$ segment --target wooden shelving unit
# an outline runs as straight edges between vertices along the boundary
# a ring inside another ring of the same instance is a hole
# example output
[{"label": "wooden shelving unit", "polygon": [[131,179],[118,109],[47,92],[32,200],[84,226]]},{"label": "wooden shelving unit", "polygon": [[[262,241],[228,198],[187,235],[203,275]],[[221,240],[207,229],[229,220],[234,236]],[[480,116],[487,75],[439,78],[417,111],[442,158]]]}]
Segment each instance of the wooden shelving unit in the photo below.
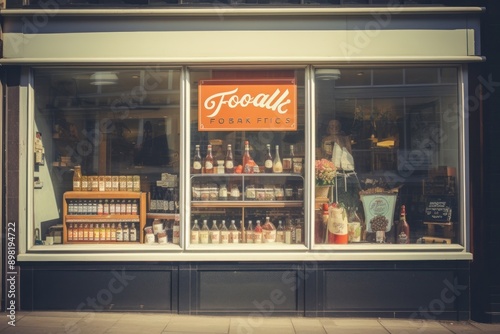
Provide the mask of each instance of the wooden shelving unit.
[{"label": "wooden shelving unit", "polygon": [[[63,244],[77,244],[90,243],[94,244],[99,243],[121,243],[114,241],[68,241],[67,224],[72,223],[106,223],[129,222],[138,223],[138,241],[135,243],[143,243],[144,237],[144,228],[146,224],[146,193],[142,192],[99,192],[77,191],[69,191],[64,194],[63,199]],[[95,199],[125,199],[138,200],[138,214],[136,215],[125,214],[101,215],[68,215],[68,200],[93,200]]]}]

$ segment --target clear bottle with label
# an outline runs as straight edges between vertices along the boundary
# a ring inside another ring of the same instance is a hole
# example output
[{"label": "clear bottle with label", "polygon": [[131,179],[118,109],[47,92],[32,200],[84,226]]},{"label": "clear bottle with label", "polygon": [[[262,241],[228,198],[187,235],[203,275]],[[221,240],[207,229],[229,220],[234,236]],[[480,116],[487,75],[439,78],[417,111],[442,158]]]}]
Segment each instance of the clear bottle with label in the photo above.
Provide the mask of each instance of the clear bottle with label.
[{"label": "clear bottle with label", "polygon": [[271,148],[270,144],[267,144],[266,147],[267,152],[266,153],[264,161],[265,173],[272,173],[273,171],[273,158],[271,152]]},{"label": "clear bottle with label", "polygon": [[289,154],[284,157],[282,162],[283,168],[283,172],[286,173],[291,173],[292,171],[292,166],[294,155],[294,146],[292,145],[290,145],[290,150]]},{"label": "clear bottle with label", "polygon": [[130,240],[130,232],[129,227],[127,223],[124,223],[124,225],[122,231],[123,241],[125,242],[129,242]]},{"label": "clear bottle with label", "polygon": [[118,222],[115,233],[116,235],[116,241],[121,242],[123,241],[123,233],[122,224]]},{"label": "clear bottle with label", "polygon": [[207,224],[207,220],[203,220],[203,223],[200,231],[199,234],[200,243],[203,244],[208,244],[209,242],[209,228]]},{"label": "clear bottle with label", "polygon": [[245,235],[246,243],[254,243],[254,233],[252,220],[249,220],[247,228],[245,232]]},{"label": "clear bottle with label", "polygon": [[82,191],[82,174],[81,167],[80,165],[76,165],[75,167],[74,165],[73,184],[73,191]]},{"label": "clear bottle with label", "polygon": [[198,244],[199,242],[199,236],[200,228],[198,222],[198,220],[194,220],[193,227],[192,225],[191,232],[191,237],[190,239],[192,244]]},{"label": "clear bottle with label", "polygon": [[112,223],[111,225],[110,240],[112,241],[116,241],[116,227],[115,223]]},{"label": "clear bottle with label", "polygon": [[93,228],[94,230],[94,241],[100,241],[100,231],[99,224],[94,224]]},{"label": "clear bottle with label", "polygon": [[202,170],[202,161],[200,151],[200,145],[195,145],[195,152],[193,157],[192,168],[192,174],[201,174]]},{"label": "clear bottle with label", "polygon": [[219,244],[220,242],[220,232],[217,226],[217,224],[216,220],[213,220],[211,229],[210,230],[209,234],[210,242],[213,244]]},{"label": "clear bottle with label", "polygon": [[283,225],[281,220],[279,220],[277,229],[276,234],[276,242],[280,243],[284,243],[285,239],[284,233],[285,233]]},{"label": "clear bottle with label", "polygon": [[234,158],[233,156],[232,145],[230,144],[227,145],[227,150],[224,165],[224,173],[229,174],[235,173],[234,172]]},{"label": "clear bottle with label", "polygon": [[293,240],[293,232],[294,228],[292,224],[291,220],[287,220],[284,233],[284,242],[287,244],[292,244]]},{"label": "clear bottle with label", "polygon": [[235,224],[235,220],[231,220],[231,222],[229,228],[229,243],[239,243],[239,233],[237,228]]},{"label": "clear bottle with label", "polygon": [[301,220],[299,219],[296,220],[295,231],[295,243],[298,244],[302,244],[303,242],[303,225]]},{"label": "clear bottle with label", "polygon": [[230,233],[226,225],[226,224],[225,220],[222,220],[220,230],[220,240],[221,244],[225,244],[229,243],[229,235]]},{"label": "clear bottle with label", "polygon": [[254,243],[262,243],[263,241],[263,232],[260,220],[258,220],[257,219],[256,224],[254,231]]},{"label": "clear bottle with label", "polygon": [[254,168],[253,168],[255,164],[253,159],[250,154],[250,149],[249,140],[245,141],[244,151],[242,159],[243,173],[252,173],[254,172]]},{"label": "clear bottle with label", "polygon": [[212,153],[212,145],[209,144],[207,147],[207,153],[205,157],[204,164],[204,173],[209,174],[213,174],[214,172],[214,159]]},{"label": "clear bottle with label", "polygon": [[129,237],[131,242],[136,242],[138,240],[137,237],[137,230],[134,223],[132,223],[129,232]]},{"label": "clear bottle with label", "polygon": [[273,163],[273,173],[282,173],[283,171],[283,167],[279,153],[279,145],[276,145],[275,148],[275,155]]},{"label": "clear bottle with label", "polygon": [[105,241],[111,241],[111,226],[108,222],[105,227]]}]

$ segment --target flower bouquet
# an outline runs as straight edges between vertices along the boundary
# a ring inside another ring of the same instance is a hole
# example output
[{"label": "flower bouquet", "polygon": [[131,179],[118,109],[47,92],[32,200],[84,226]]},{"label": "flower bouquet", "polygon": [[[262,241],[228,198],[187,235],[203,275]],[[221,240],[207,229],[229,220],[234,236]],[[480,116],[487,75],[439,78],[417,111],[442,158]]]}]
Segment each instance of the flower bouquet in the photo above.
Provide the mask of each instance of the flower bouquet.
[{"label": "flower bouquet", "polygon": [[315,160],[315,173],[316,187],[315,191],[317,200],[318,198],[327,199],[328,197],[328,193],[332,185],[334,185],[336,174],[336,168],[333,162],[329,160],[325,159]]},{"label": "flower bouquet", "polygon": [[329,160],[325,159],[315,160],[315,175],[316,185],[321,186],[329,186],[334,185],[336,173],[336,168],[333,162]]}]

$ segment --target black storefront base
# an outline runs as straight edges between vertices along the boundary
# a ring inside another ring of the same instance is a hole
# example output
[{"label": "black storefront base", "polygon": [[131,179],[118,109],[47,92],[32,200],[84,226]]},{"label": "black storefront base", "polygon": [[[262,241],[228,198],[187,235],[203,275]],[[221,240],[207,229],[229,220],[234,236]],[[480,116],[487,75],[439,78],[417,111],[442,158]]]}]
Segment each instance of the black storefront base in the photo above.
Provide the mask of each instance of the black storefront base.
[{"label": "black storefront base", "polygon": [[21,263],[21,310],[110,311],[149,311],[186,314],[225,315],[335,317],[371,317],[449,320],[470,320],[469,277],[471,264],[467,261],[379,261],[375,262],[254,262],[140,263]]}]

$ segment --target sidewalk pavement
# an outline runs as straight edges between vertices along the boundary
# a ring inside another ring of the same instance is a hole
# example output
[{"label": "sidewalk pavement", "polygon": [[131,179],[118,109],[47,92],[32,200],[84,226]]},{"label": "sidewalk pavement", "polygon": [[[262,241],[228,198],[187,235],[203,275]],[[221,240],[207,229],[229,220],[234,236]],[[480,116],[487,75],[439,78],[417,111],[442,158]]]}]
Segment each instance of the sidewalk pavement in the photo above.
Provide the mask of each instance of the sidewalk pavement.
[{"label": "sidewalk pavement", "polygon": [[375,318],[315,318],[293,317],[261,317],[239,316],[196,316],[161,313],[69,312],[20,312],[15,313],[15,327],[10,324],[9,314],[4,313],[3,320],[0,326],[0,333],[45,334],[63,333],[68,334],[141,333],[153,334],[194,333],[259,334],[314,334],[318,333],[339,334],[442,334],[453,333],[457,334],[490,333],[500,333],[500,324],[484,324],[471,321],[464,322],[444,321],[433,321]]}]

